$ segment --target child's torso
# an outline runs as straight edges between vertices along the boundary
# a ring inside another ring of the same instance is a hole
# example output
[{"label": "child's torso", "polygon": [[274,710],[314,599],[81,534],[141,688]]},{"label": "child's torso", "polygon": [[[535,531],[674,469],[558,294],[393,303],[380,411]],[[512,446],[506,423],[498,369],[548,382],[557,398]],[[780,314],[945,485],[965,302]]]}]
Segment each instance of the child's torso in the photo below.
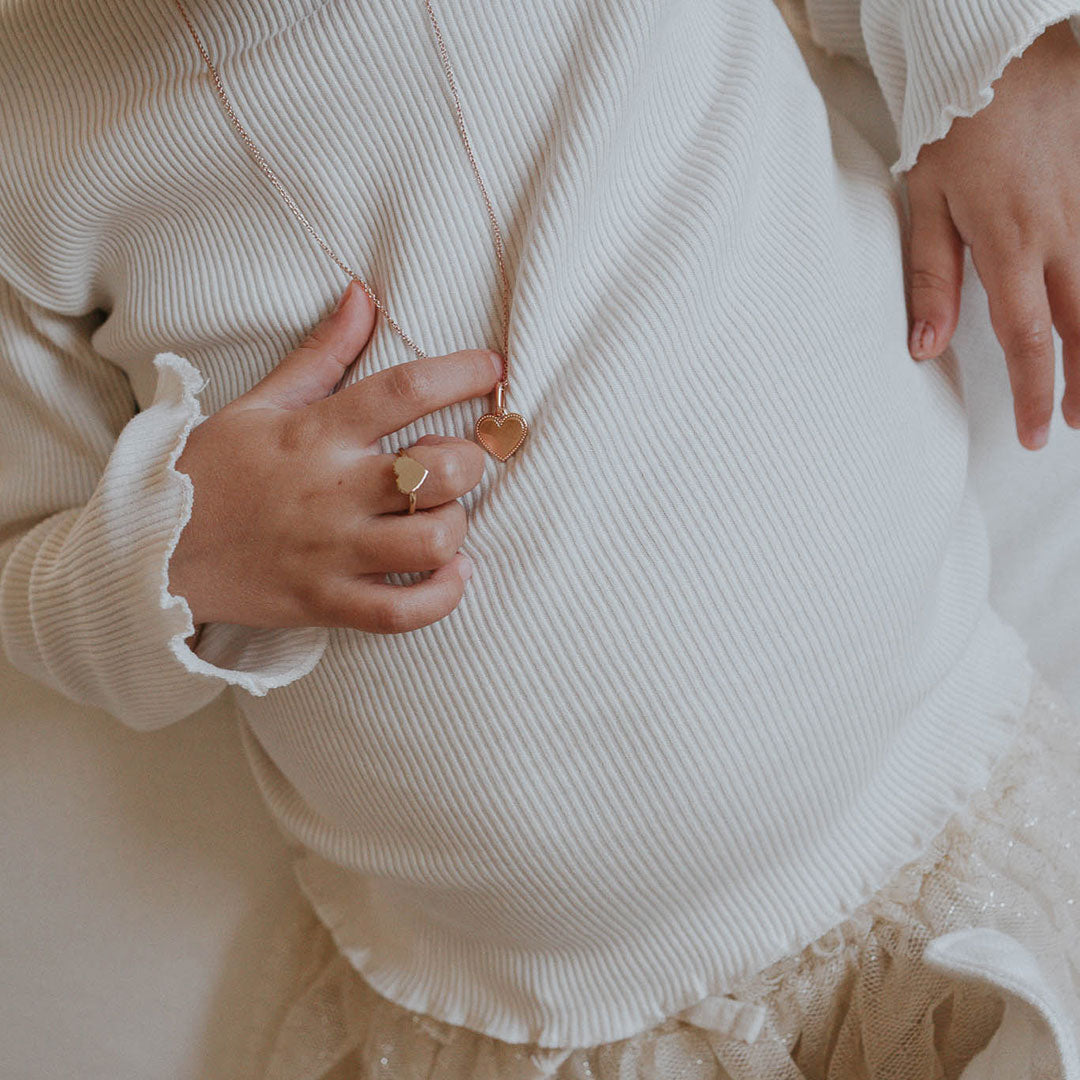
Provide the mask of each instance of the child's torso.
[{"label": "child's torso", "polygon": [[[1018,641],[987,609],[983,525],[966,483],[966,425],[947,365],[916,365],[907,357],[899,226],[884,164],[826,110],[777,11],[764,0],[437,1],[475,151],[505,237],[512,292],[509,405],[529,418],[531,436],[507,465],[489,460],[482,483],[464,498],[476,573],[451,616],[407,635],[378,635],[338,628],[313,673],[260,699],[241,694],[247,746],[264,795],[283,824],[321,857],[367,876],[354,898],[389,969],[428,963],[410,932],[501,956],[606,955],[628,942],[662,942],[674,922],[728,941],[695,969],[704,980],[759,958],[899,852],[969,770],[955,733],[969,731],[986,746],[1003,735],[985,717],[1014,707],[1028,676]],[[153,396],[153,355],[166,349],[188,357],[210,381],[200,397],[210,413],[259,380],[336,298],[345,280],[249,159],[225,117],[191,37],[170,2],[136,13],[68,0],[59,17],[98,27],[49,72],[52,111],[73,129],[64,160],[42,161],[30,188],[13,188],[0,165],[0,197],[9,225],[35,234],[34,253],[0,229],[0,270],[58,310],[108,310],[94,345],[129,374],[139,402]],[[501,344],[499,282],[486,213],[455,126],[451,100],[422,2],[208,2],[188,6],[243,124],[316,229],[372,286],[428,354]],[[431,431],[467,437],[486,400],[441,409],[383,441],[387,452]],[[353,379],[413,357],[383,320]],[[80,99],[80,63],[112,63],[117,86],[110,100]],[[767,905],[823,882],[794,927]]]}]

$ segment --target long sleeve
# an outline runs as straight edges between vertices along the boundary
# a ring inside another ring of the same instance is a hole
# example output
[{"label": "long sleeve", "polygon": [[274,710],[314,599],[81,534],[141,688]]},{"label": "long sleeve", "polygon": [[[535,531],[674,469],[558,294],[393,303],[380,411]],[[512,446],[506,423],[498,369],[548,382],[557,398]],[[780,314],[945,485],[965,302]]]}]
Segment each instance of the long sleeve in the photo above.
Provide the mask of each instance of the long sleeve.
[{"label": "long sleeve", "polygon": [[204,418],[197,395],[203,380],[192,363],[166,352],[153,359],[157,377],[152,403],[138,412],[126,374],[94,353],[90,340],[94,317],[72,318],[49,312],[6,281],[0,281],[0,643],[13,666],[78,702],[104,708],[132,728],[158,728],[198,710],[232,683],[258,696],[307,674],[319,660],[327,642],[326,628],[265,629],[206,623],[194,652],[184,641],[195,631],[188,601],[168,589],[168,561],[193,508],[192,479],[174,467],[191,429]]},{"label": "long sleeve", "polygon": [[992,85],[1012,58],[1021,54],[1048,26],[1068,18],[1080,40],[1080,3],[1068,0],[806,0],[806,11],[813,41],[830,53],[849,56],[869,67],[876,77],[896,127],[900,152],[890,171],[896,177],[913,166],[923,145],[944,137],[955,117],[972,115],[992,101]]}]

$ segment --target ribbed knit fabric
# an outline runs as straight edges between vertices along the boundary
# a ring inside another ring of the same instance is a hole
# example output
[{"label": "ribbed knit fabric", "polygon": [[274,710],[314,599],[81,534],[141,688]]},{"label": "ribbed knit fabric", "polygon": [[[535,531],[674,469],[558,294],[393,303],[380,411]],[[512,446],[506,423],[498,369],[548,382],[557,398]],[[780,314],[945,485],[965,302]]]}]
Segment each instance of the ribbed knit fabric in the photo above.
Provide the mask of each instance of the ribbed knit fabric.
[{"label": "ribbed knit fabric", "polygon": [[[1013,734],[1033,676],[1022,641],[987,605],[987,537],[966,477],[968,433],[951,361],[917,365],[908,356],[897,202],[887,164],[824,106],[780,13],[764,0],[437,0],[477,155],[505,233],[513,291],[510,403],[530,419],[529,441],[464,498],[476,573],[451,616],[409,634],[208,625],[194,655],[188,603],[168,591],[168,557],[199,495],[173,465],[192,426],[262,378],[336,300],[345,282],[241,148],[175,6],[108,0],[0,4],[0,636],[10,661],[40,681],[143,730],[179,721],[232,685],[250,763],[270,809],[298,846],[297,877],[349,958],[377,990],[405,1006],[509,1040],[572,1046],[622,1038],[726,986],[825,932],[912,857],[987,775]],[[486,215],[453,121],[444,75],[421,0],[191,0],[190,10],[245,125],[316,227],[377,288],[396,317],[430,355],[499,343],[499,287]],[[901,168],[958,113],[986,102],[986,81],[1041,27],[1073,11],[1049,0],[867,0],[862,8],[817,0],[810,8],[819,36],[870,58],[900,126]],[[430,431],[467,436],[486,400],[444,408],[383,440],[387,452]],[[354,378],[413,357],[382,320]]]},{"label": "ribbed knit fabric", "polygon": [[1048,24],[1068,18],[1075,36],[1080,40],[1078,5],[1042,0],[851,0],[805,0],[813,40],[830,53],[851,56],[873,69],[897,129],[901,153],[890,169],[895,177],[913,166],[921,145],[944,137],[954,117],[971,115],[989,103],[994,95],[990,84],[999,77],[1008,61],[1020,54]]}]

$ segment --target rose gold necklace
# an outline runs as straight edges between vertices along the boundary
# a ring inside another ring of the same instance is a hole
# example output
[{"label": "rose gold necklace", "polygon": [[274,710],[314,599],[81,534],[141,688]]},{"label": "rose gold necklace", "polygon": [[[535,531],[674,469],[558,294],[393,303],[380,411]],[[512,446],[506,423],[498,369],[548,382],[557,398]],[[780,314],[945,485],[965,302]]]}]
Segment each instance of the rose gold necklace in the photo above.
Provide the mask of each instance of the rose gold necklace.
[{"label": "rose gold necklace", "polygon": [[[505,410],[504,398],[508,390],[510,289],[504,262],[504,247],[499,226],[468,137],[455,79],[441,31],[430,0],[424,0],[453,98],[455,116],[462,141],[487,208],[502,285],[503,325],[503,375],[496,386],[494,411],[485,413],[475,422],[475,440],[500,461],[506,461],[522,444],[528,432],[528,424],[522,414]],[[398,336],[422,359],[428,356],[401,327],[367,283],[335,253],[313,227],[281,183],[236,116],[218,73],[180,0],[174,1],[210,71],[225,113],[256,163],[282,196],[286,203],[307,231],[336,264],[361,286]]]}]

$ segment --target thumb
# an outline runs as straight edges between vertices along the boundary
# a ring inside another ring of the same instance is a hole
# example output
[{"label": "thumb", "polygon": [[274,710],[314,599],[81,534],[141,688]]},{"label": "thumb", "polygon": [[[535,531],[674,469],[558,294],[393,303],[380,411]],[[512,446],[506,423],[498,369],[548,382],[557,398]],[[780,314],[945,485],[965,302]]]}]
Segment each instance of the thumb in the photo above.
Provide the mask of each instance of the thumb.
[{"label": "thumb", "polygon": [[242,396],[248,405],[271,405],[286,409],[297,409],[329,396],[340,381],[346,369],[367,344],[375,324],[376,308],[364,290],[351,280],[342,295],[336,308],[317,323],[300,344],[280,361],[264,378]]},{"label": "thumb", "polygon": [[946,348],[955,330],[958,319],[963,272],[964,243],[954,224],[944,193],[938,188],[909,183],[908,189],[911,223],[909,258],[910,270],[910,302],[911,322],[909,352],[917,360],[936,358]]}]

